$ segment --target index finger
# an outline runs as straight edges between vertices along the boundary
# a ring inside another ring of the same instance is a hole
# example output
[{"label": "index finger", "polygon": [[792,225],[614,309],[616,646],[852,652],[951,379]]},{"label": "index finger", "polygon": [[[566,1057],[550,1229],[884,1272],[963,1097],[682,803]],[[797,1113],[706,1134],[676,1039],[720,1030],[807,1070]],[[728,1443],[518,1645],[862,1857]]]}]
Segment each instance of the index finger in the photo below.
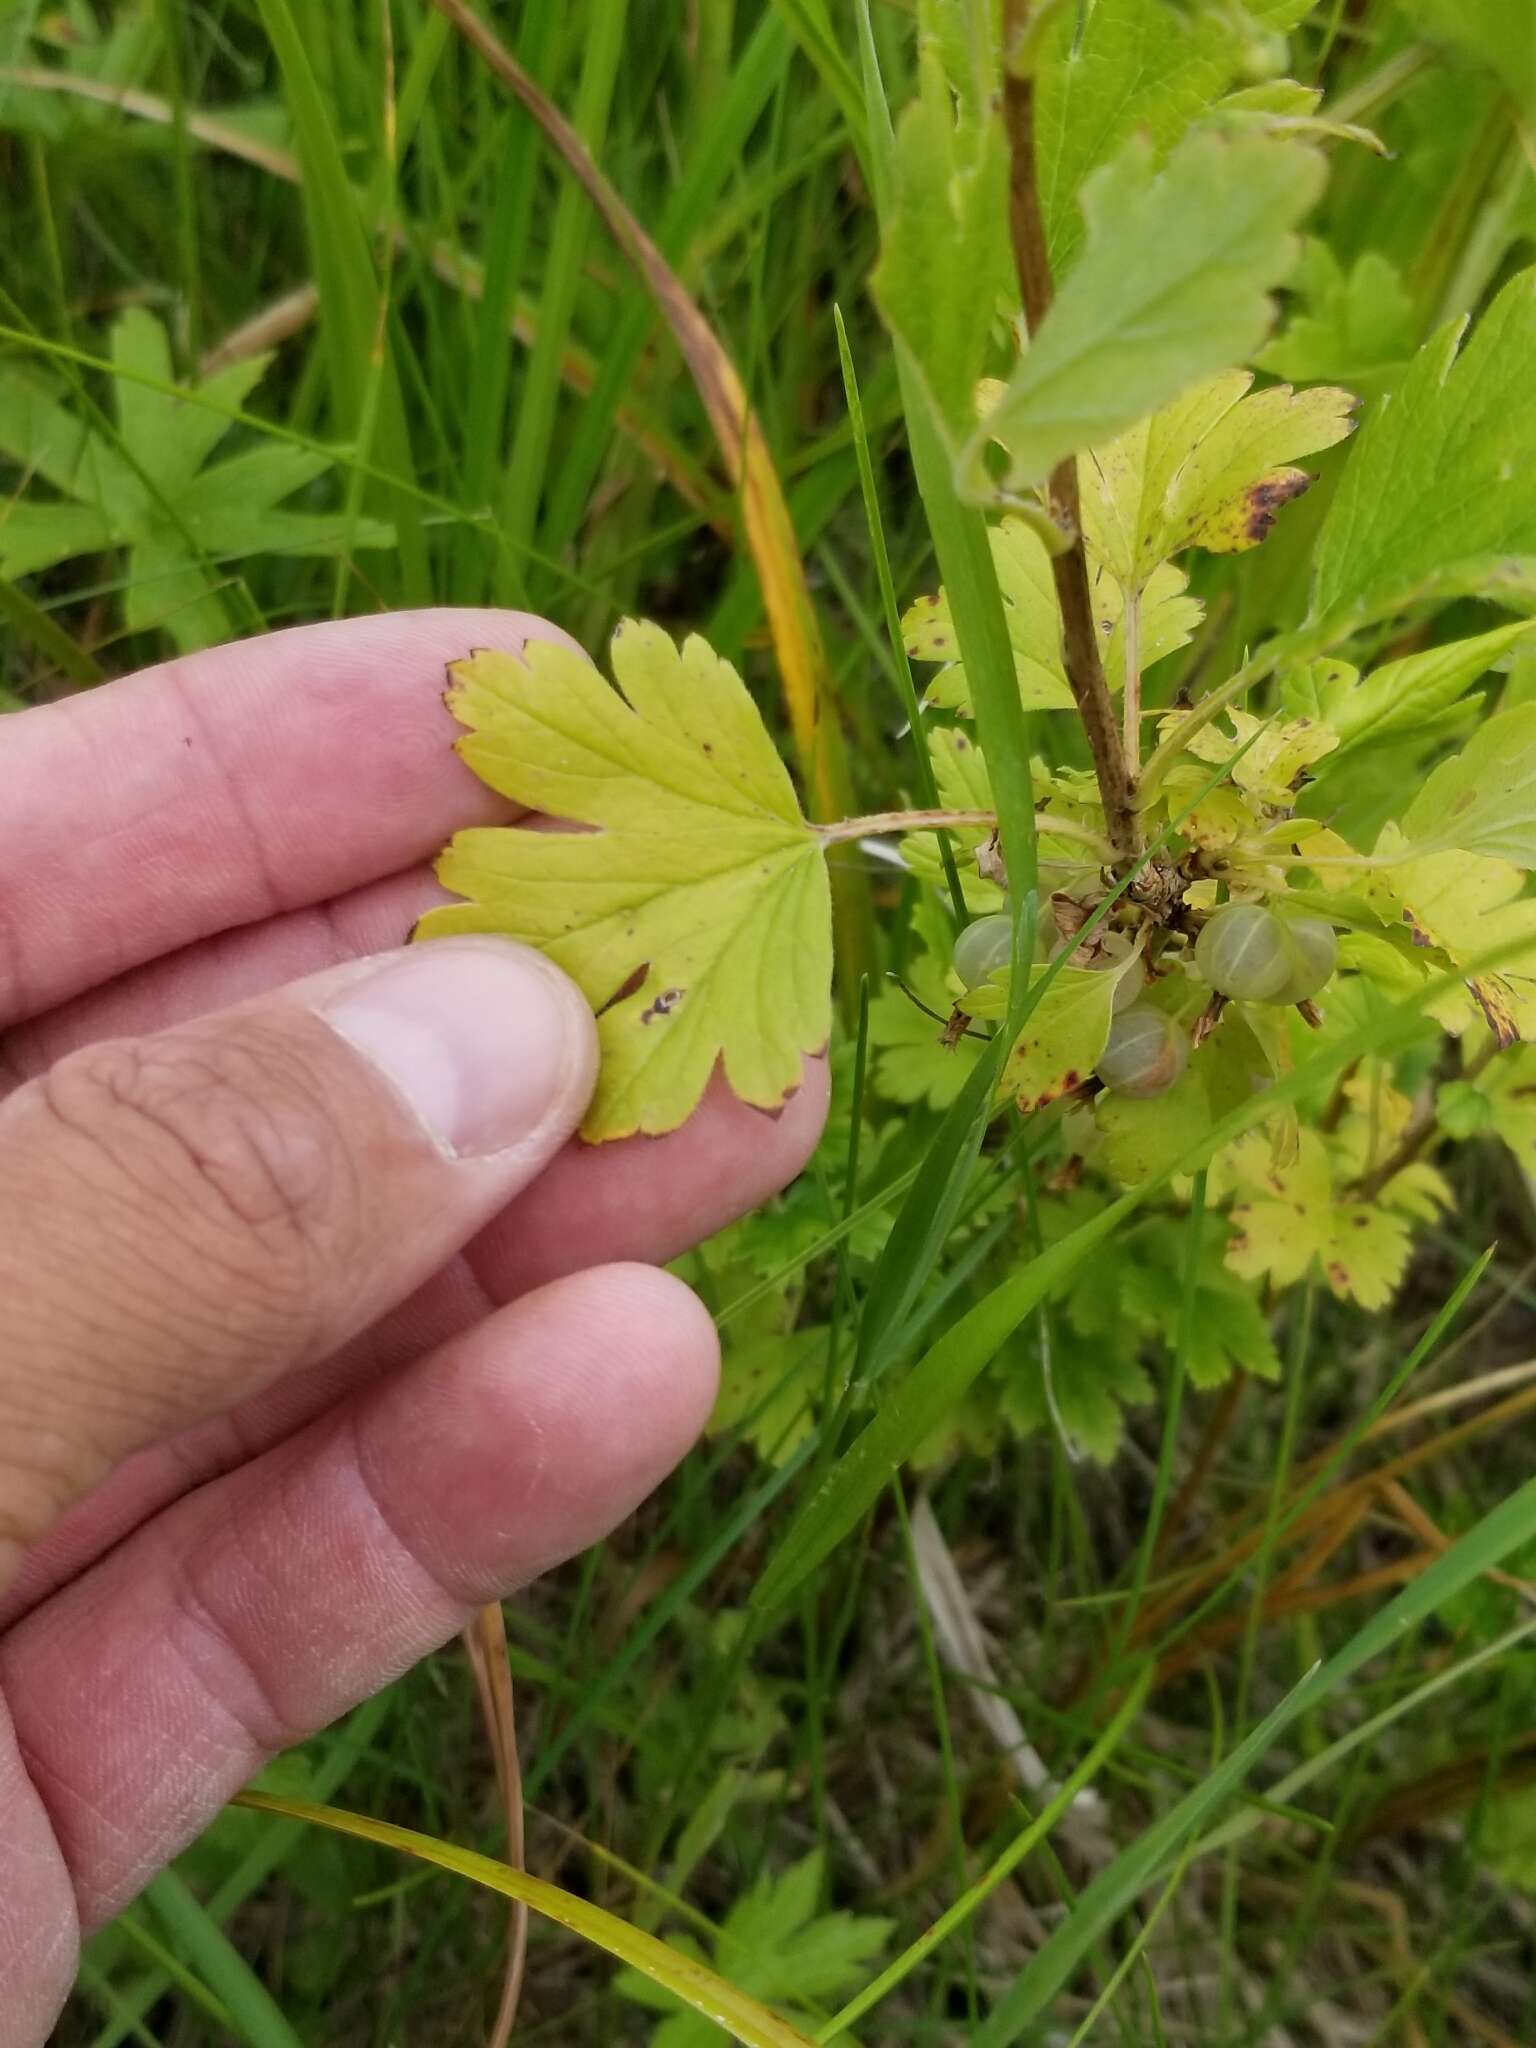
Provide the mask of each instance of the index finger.
[{"label": "index finger", "polygon": [[527,638],[568,638],[535,615],[515,611],[441,608],[293,628],[173,660],[93,692],[7,717],[0,766],[0,1029],[197,939],[330,898],[432,856],[454,828],[506,816],[505,805],[471,776],[450,749],[455,727],[441,702],[445,664],[479,646],[519,649]]}]

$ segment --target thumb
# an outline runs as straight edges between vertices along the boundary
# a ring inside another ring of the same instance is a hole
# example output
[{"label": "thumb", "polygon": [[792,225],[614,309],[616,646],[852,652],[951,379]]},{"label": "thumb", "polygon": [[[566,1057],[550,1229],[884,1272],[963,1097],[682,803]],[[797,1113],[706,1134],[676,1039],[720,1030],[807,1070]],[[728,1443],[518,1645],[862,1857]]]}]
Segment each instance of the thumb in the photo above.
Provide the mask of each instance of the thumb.
[{"label": "thumb", "polygon": [[580,992],[538,954],[498,938],[466,936],[347,964],[232,1010],[149,1037],[105,1042],[75,1053],[0,1104],[0,1587],[37,1534],[129,1452],[236,1403],[288,1371],[320,1360],[427,1280],[552,1158],[578,1125],[596,1074],[595,1026]]}]

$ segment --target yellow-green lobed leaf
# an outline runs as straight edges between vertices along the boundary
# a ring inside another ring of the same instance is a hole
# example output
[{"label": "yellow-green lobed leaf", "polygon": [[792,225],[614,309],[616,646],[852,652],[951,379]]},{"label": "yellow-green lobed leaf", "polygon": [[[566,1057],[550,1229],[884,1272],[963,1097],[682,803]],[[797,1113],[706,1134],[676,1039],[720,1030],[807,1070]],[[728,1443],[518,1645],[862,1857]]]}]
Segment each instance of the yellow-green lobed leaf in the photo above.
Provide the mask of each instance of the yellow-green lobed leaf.
[{"label": "yellow-green lobed leaf", "polygon": [[1300,251],[1292,230],[1322,189],[1323,165],[1315,151],[1255,135],[1226,139],[1207,131],[1188,136],[1156,172],[1151,146],[1139,137],[1084,185],[1082,196],[1087,242],[994,409],[976,429],[960,457],[961,486],[986,501],[996,495],[983,462],[987,442],[997,440],[1009,453],[1008,485],[1016,491],[1041,481],[1062,458],[1114,435],[1199,381],[1241,361],[1265,339],[1273,312],[1268,293],[1288,275]]},{"label": "yellow-green lobed leaf", "polygon": [[419,935],[496,931],[538,947],[575,979],[596,1012],[603,1067],[582,1134],[593,1141],[676,1129],[696,1106],[718,1061],[733,1092],[753,1106],[775,1110],[800,1083],[804,1057],[825,1045],[830,1027],[831,934],[829,889],[821,839],[803,819],[790,779],[739,676],[697,636],[679,648],[656,626],[626,620],[612,638],[615,690],[579,654],[551,643],[531,641],[521,655],[483,651],[453,666],[448,703],[469,732],[457,749],[483,781],[528,810],[595,829],[475,828],[457,834],[437,865],[440,880],[466,902],[428,913]]},{"label": "yellow-green lobed leaf", "polygon": [[[1005,1064],[999,1094],[1014,1097],[1022,1114],[1032,1113],[1076,1089],[1090,1077],[1107,1041],[1112,1020],[1115,989],[1120,977],[1117,972],[1061,967],[1037,1003]],[[1045,970],[1040,968],[1034,978],[1042,978]]]},{"label": "yellow-green lobed leaf", "polygon": [[1397,389],[1376,401],[1318,535],[1311,621],[1333,634],[1425,598],[1496,588],[1512,566],[1536,553],[1536,408],[1529,404],[1532,352],[1536,345],[1536,268],[1513,276],[1482,315],[1464,350],[1460,346],[1466,322],[1451,321],[1418,351]]},{"label": "yellow-green lobed leaf", "polygon": [[[1049,558],[1040,537],[1024,521],[1009,517],[990,530],[989,541],[1001,588],[1022,703],[1032,710],[1071,710],[1073,701],[1065,670],[1060,619]],[[915,600],[902,619],[905,649],[913,659],[946,663],[927,690],[927,701],[968,715],[972,709],[970,683],[963,663],[957,659],[958,643],[945,591]],[[1200,601],[1187,593],[1187,577],[1177,568],[1167,564],[1152,572],[1142,597],[1138,658],[1143,672],[1188,643],[1203,614]],[[1119,582],[1096,557],[1090,564],[1090,592],[1100,633],[1107,682],[1113,691],[1124,687],[1124,594]]]},{"label": "yellow-green lobed leaf", "polygon": [[1536,867],[1536,706],[1524,705],[1488,720],[1458,754],[1440,764],[1428,778],[1403,816],[1403,830],[1416,854],[1449,848],[1505,860],[1527,869]]},{"label": "yellow-green lobed leaf", "polygon": [[1242,551],[1264,540],[1280,508],[1307,488],[1311,479],[1294,461],[1338,443],[1353,430],[1355,399],[1341,388],[1325,386],[1300,393],[1283,384],[1252,394],[1252,373],[1238,369],[1210,378],[1091,454],[1079,465],[1086,539],[1122,585],[1142,588],[1160,563],[1193,545],[1217,553]]}]

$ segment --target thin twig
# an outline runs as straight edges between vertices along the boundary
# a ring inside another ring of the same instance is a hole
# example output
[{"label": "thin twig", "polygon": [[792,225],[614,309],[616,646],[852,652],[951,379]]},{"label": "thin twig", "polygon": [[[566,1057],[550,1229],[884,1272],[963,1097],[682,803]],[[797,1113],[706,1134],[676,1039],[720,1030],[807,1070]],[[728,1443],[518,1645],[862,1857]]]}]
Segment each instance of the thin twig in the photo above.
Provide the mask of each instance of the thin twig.
[{"label": "thin twig", "polygon": [[[1085,729],[1104,808],[1108,834],[1116,859],[1129,864],[1140,857],[1142,842],[1134,782],[1118,730],[1095,625],[1082,524],[1075,456],[1069,456],[1053,471],[1047,486],[1048,507],[1057,525],[1071,538],[1065,551],[1052,557],[1052,572],[1062,624],[1064,670]],[[1027,327],[1032,336],[1052,304],[1053,287],[1037,182],[1033,78],[1026,66],[1009,66],[1004,84],[1004,116],[1010,152],[1010,223],[1013,251]],[[1004,51],[1016,53],[1025,41],[1031,0],[1006,0]]]},{"label": "thin twig", "polygon": [[[1349,1192],[1362,1201],[1373,1201],[1397,1174],[1416,1161],[1441,1135],[1436,1112],[1435,1098],[1432,1093],[1406,1125],[1398,1142],[1380,1162],[1356,1181]],[[1498,1038],[1490,1038],[1489,1043],[1463,1070],[1459,1078],[1470,1083],[1480,1075],[1503,1048]]]}]

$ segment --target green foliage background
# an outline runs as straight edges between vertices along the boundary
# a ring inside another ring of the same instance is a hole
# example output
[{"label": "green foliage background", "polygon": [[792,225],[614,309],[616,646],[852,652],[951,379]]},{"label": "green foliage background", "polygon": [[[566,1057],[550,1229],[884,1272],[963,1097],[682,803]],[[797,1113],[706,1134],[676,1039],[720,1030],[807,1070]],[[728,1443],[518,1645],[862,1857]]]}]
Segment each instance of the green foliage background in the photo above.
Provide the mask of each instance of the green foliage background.
[{"label": "green foliage background", "polygon": [[[1122,2040],[1468,2042],[1536,2037],[1528,1932],[1532,1850],[1521,1751],[1536,1693],[1519,1627],[1530,1592],[1467,1567],[1531,1568],[1525,1429],[1535,1266],[1529,1052],[1470,1075],[1379,1005],[1333,1004],[1321,1043],[1379,1034],[1399,1104],[1437,1112],[1451,1204],[1422,1200],[1375,1295],[1274,1269],[1242,1279],[1222,1257],[1226,1188],[1191,1182],[1123,1220],[1026,1123],[977,1134],[990,1077],[884,980],[870,981],[867,1032],[847,951],[833,1121],[814,1166],[782,1200],[682,1263],[721,1323],[729,1369],[716,1434],[637,1522],[509,1611],[529,1781],[531,1866],[694,1951],[814,2032],[982,1877],[1009,1865],[855,2025],[864,2041]],[[533,124],[426,0],[0,1],[0,138],[8,228],[0,249],[0,691],[13,709],[182,649],[294,621],[424,602],[532,604],[596,648],[629,612],[702,634],[744,674],[788,755],[791,722],[744,520],[694,384],[658,309]],[[1368,676],[1346,719],[1401,706],[1402,663],[1489,634],[1477,666],[1414,668],[1415,721],[1346,745],[1316,813],[1362,846],[1492,703],[1526,721],[1535,671],[1505,627],[1532,611],[1536,420],[1521,270],[1536,258],[1536,16],[1527,0],[1067,1],[1043,28],[1037,107],[1041,202],[1076,362],[1102,363],[1083,433],[1013,449],[1016,483],[1244,355],[1271,378],[1345,386],[1411,429],[1307,457],[1319,480],[1255,553],[1186,559],[1206,621],[1148,680],[1153,705],[1222,681],[1265,643],[1333,620]],[[921,98],[913,6],[821,0],[509,0],[482,11],[578,131],[734,356],[786,491],[859,811],[928,800],[903,727],[914,697],[895,608],[988,573],[980,515],[937,485],[967,448],[975,377],[996,370],[1006,239],[972,267],[922,218],[878,271],[879,299],[918,361],[905,378],[874,298],[879,222],[944,189],[962,223],[994,220],[1005,165],[930,119],[884,164],[870,58],[896,111]],[[232,1811],[93,1948],[62,2042],[432,2043],[475,2039],[496,2003],[503,1907],[361,1844]],[[269,1773],[271,1784],[495,1849],[488,1765],[459,1662],[444,1656]],[[1313,108],[1283,81],[1321,90],[1328,178],[1272,333],[1249,302],[1269,283],[1235,193],[1197,173],[1129,234],[1123,150],[1161,159],[1217,103],[1240,151]],[[702,2045],[710,2031],[563,1934],[535,1926],[521,2039]],[[916,879],[855,850],[843,887],[873,908],[868,967],[944,1011],[948,927],[933,849]],[[1223,338],[1209,360],[1125,348],[1117,283],[1181,235],[1240,254],[1177,308]],[[795,1586],[834,1459],[894,1414],[856,1474],[870,1508]],[[986,9],[923,7],[970,116],[991,90],[968,30]],[[1265,684],[1261,712],[1339,716],[1341,677],[1322,660]],[[1335,1144],[1372,1144],[1383,1106],[1323,1088],[1299,1108]],[[1110,1729],[1092,1793],[1039,1844],[1027,1822]],[[1427,1621],[1367,1663],[1369,1617],[1405,1582]],[[1167,1142],[1124,1118],[1121,1177],[1166,1168]],[[940,802],[976,803],[975,764],[953,746],[934,763]],[[1059,721],[1048,748],[1061,802],[1082,791],[1083,750]],[[1055,1248],[1086,1225],[1104,1241],[1047,1302]],[[1485,851],[1530,821],[1484,802]],[[1482,1529],[1453,1571],[1425,1572],[1442,1543]],[[1013,703],[980,679],[981,726]],[[1479,321],[1454,369],[1448,323]],[[853,422],[835,311],[861,399]],[[1290,1689],[1324,1655],[1326,1687]]]}]

